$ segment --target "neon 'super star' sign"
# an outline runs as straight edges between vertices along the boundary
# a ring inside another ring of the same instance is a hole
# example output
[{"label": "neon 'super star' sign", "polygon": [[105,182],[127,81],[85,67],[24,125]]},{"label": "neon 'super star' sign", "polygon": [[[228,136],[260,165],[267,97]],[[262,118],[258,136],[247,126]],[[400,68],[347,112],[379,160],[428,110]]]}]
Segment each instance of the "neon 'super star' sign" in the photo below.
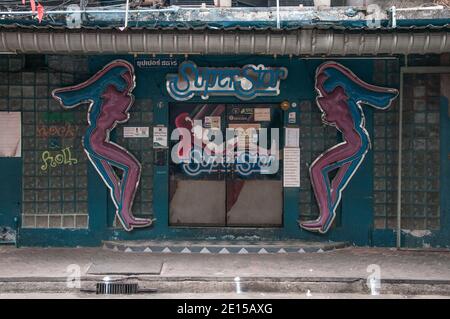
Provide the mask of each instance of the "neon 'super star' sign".
[{"label": "neon 'super star' sign", "polygon": [[[240,177],[247,177],[254,174],[274,174],[278,169],[278,165],[274,163],[277,159],[275,155],[250,154],[249,152],[238,154],[234,156],[233,162],[228,161],[224,161],[221,155],[215,155],[203,157],[201,152],[193,149],[190,161],[182,163],[182,171],[190,176],[198,176],[204,173],[208,174],[220,172],[224,173],[233,169]],[[194,153],[198,152],[197,156]],[[198,157],[201,160],[196,160]]]},{"label": "neon 'super star' sign", "polygon": [[167,75],[166,84],[168,93],[176,100],[185,101],[190,99],[197,95],[206,100],[211,96],[234,96],[242,100],[249,100],[259,96],[278,96],[280,91],[279,87],[281,80],[286,79],[288,72],[286,68],[282,67],[266,67],[262,65],[247,65],[241,68],[219,68],[199,67],[194,63],[190,61],[186,61],[180,65],[178,74],[171,74]]}]

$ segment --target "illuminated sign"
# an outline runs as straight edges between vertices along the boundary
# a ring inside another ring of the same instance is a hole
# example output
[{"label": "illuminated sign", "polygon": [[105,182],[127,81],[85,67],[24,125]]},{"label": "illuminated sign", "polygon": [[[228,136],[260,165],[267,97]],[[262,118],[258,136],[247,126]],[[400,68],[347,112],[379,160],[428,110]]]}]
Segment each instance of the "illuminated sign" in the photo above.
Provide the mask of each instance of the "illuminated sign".
[{"label": "illuminated sign", "polygon": [[166,81],[167,90],[170,96],[176,100],[181,101],[189,100],[195,96],[199,96],[203,99],[207,99],[211,96],[234,96],[242,100],[250,100],[260,96],[277,96],[280,92],[280,81],[286,79],[288,72],[285,67],[267,67],[263,65],[247,65],[241,68],[221,68],[199,67],[194,63],[190,61],[186,61],[180,65],[178,74],[168,74]]}]

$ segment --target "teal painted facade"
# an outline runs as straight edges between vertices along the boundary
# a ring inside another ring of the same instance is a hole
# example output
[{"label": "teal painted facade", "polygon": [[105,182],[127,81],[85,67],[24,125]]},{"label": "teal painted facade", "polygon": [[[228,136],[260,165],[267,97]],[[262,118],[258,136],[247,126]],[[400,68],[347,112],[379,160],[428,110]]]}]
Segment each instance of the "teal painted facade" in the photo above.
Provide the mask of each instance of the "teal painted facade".
[{"label": "teal painted facade", "polygon": [[[313,150],[301,168],[301,188],[283,188],[283,226],[278,228],[226,227],[169,227],[169,166],[170,150],[165,150],[165,159],[162,165],[154,165],[155,149],[151,153],[151,158],[146,160],[152,162],[152,177],[144,176],[152,186],[152,211],[148,212],[155,220],[152,227],[127,232],[112,226],[114,210],[106,188],[92,166],[88,165],[87,174],[88,208],[89,220],[87,228],[22,228],[20,220],[21,195],[17,201],[11,195],[11,190],[16,194],[22,189],[22,171],[16,168],[24,165],[20,160],[0,159],[2,170],[0,181],[0,222],[17,228],[17,245],[22,246],[99,246],[103,240],[142,240],[159,239],[192,240],[226,240],[253,238],[264,240],[284,240],[295,239],[319,241],[345,241],[360,246],[395,246],[395,230],[391,228],[379,229],[374,228],[374,155],[371,149],[344,192],[336,224],[326,235],[310,233],[298,227],[298,221],[305,214],[299,201],[305,188],[309,188],[306,164],[327,148],[325,144],[339,142],[340,137],[336,130],[324,128],[320,123],[320,114],[315,104],[314,75],[317,68],[325,59],[305,59],[282,57],[238,56],[189,56],[188,59],[203,67],[238,67],[249,64],[288,68],[288,78],[280,82],[280,95],[271,97],[259,97],[245,103],[264,103],[279,104],[283,101],[290,101],[290,110],[284,112],[284,127],[299,127],[302,135],[306,117],[312,121],[311,132],[323,130],[330,136],[323,146],[316,149],[314,136],[300,138],[301,158],[304,150],[303,139],[307,139]],[[169,104],[175,101],[166,92],[165,80],[167,73],[177,73],[177,67],[151,68],[139,68],[135,61],[143,56],[90,56],[89,60],[88,73],[93,74],[114,59],[124,59],[134,64],[137,85],[133,93],[137,100],[148,101],[142,106],[152,113],[152,121],[141,126],[169,125]],[[450,200],[446,195],[450,190],[450,140],[450,123],[447,99],[442,96],[440,110],[440,204],[441,218],[439,230],[433,230],[425,237],[418,237],[406,233],[402,234],[404,246],[421,247],[425,245],[445,247],[450,246]],[[373,59],[335,59],[368,83],[373,83],[377,77],[376,61],[386,61]],[[373,140],[374,134],[374,111],[365,107],[366,127]],[[396,74],[388,85],[398,88],[399,68],[402,62],[392,57],[392,74]],[[233,97],[210,97],[207,103],[244,103]],[[288,122],[288,112],[296,112],[296,124]],[[189,103],[205,102],[195,96]],[[181,64],[185,57],[173,57]],[[311,208],[315,203],[308,192],[309,199]],[[134,113],[131,107],[131,119]],[[14,217],[19,218],[14,224]]]}]

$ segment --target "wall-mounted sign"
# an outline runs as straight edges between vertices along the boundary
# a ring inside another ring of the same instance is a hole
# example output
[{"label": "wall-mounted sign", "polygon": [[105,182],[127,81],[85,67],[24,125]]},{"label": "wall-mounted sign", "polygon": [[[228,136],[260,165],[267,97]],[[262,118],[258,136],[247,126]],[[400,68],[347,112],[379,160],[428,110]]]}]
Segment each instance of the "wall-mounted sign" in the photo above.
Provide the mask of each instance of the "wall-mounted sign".
[{"label": "wall-mounted sign", "polygon": [[238,149],[256,149],[258,141],[258,131],[261,127],[260,124],[254,123],[249,124],[245,123],[246,124],[229,124],[228,128],[236,129]]},{"label": "wall-mounted sign", "polygon": [[168,137],[168,132],[167,127],[161,126],[154,126],[153,129],[153,148],[157,149],[158,148],[167,148],[168,146],[168,140],[167,135]]},{"label": "wall-mounted sign", "polygon": [[242,104],[241,106],[233,107],[231,110],[230,115],[228,115],[228,120],[231,122],[253,122],[254,118],[254,108],[250,108],[242,107]]},{"label": "wall-mounted sign", "polygon": [[285,137],[286,135],[285,142],[285,147],[288,148],[298,148],[299,146],[299,141],[300,129],[298,128],[286,128],[285,131]]},{"label": "wall-mounted sign", "polygon": [[271,119],[271,109],[269,108],[255,108],[254,111],[254,120],[257,121],[270,121]]},{"label": "wall-mounted sign", "polygon": [[291,124],[295,124],[296,122],[296,112],[289,112],[288,115],[288,123]]},{"label": "wall-mounted sign", "polygon": [[283,165],[283,187],[300,187],[300,148],[284,148]]},{"label": "wall-mounted sign", "polygon": [[219,116],[205,116],[204,121],[204,126],[205,128],[216,129],[221,129],[221,117]]},{"label": "wall-mounted sign", "polygon": [[178,66],[178,62],[176,59],[172,58],[163,58],[153,57],[150,57],[146,58],[137,58],[135,59],[135,63],[137,67],[145,69],[146,68],[177,68]]},{"label": "wall-mounted sign", "polygon": [[124,127],[123,130],[123,134],[124,138],[148,138],[149,136],[149,127]]},{"label": "wall-mounted sign", "polygon": [[267,67],[263,65],[247,65],[241,68],[232,67],[224,68],[198,67],[194,62],[186,61],[180,65],[178,74],[168,74],[166,81],[167,90],[170,96],[176,100],[183,101],[189,100],[195,96],[199,96],[204,99],[208,99],[211,96],[234,96],[242,100],[250,100],[260,96],[275,96],[279,95],[280,91],[279,87],[280,81],[286,79],[288,72],[285,67]]}]

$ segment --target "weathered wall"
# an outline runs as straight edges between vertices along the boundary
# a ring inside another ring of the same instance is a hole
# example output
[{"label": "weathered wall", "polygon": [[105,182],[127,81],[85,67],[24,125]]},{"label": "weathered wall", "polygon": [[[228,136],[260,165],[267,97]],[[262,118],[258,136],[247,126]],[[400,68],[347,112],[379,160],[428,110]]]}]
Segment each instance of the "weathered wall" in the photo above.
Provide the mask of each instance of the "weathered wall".
[{"label": "weathered wall", "polygon": [[[88,201],[90,196],[95,196],[95,192],[88,193],[88,161],[83,149],[81,139],[87,126],[87,105],[65,112],[51,96],[52,89],[80,83],[90,77],[88,57],[79,56],[56,56],[28,55],[26,56],[2,56],[0,60],[0,111],[22,111],[22,149],[23,167],[22,176],[16,176],[23,179],[22,208],[22,228],[87,228],[89,223],[88,214]],[[118,143],[129,149],[138,159],[142,159],[144,170],[140,188],[136,197],[134,208],[137,215],[144,213],[151,215],[152,208],[151,179],[151,139],[144,141],[133,139],[123,140],[122,128],[118,127],[116,134]],[[138,100],[134,104],[129,125],[139,126],[143,123],[152,123],[151,109],[148,100]],[[113,224],[114,208],[109,203],[109,224]],[[145,192],[145,196],[141,196]]]},{"label": "weathered wall", "polygon": [[[81,146],[81,137],[86,126],[86,107],[64,112],[49,95],[54,88],[81,82],[114,58],[114,56],[96,56],[91,59],[81,56],[19,56],[0,56],[0,111],[23,111],[23,199],[22,234],[27,231],[32,235],[29,228],[40,228],[39,232],[47,228],[85,229],[93,217],[104,216],[105,210],[90,210],[88,220],[86,203],[101,195],[107,203],[106,190],[102,193],[88,187],[90,180],[99,178],[94,170],[91,174]],[[440,145],[436,138],[443,133],[437,128],[439,87],[435,76],[416,76],[408,82],[409,102],[405,109],[406,122],[404,152],[409,168],[405,171],[403,223],[405,228],[427,231],[446,230],[439,217],[439,199],[437,178],[439,174],[438,152]],[[373,241],[378,245],[391,245],[396,223],[397,177],[398,105],[393,105],[389,111],[375,111],[365,108],[368,129],[374,146],[344,193],[341,216],[336,221],[337,226],[347,227],[334,240],[347,240],[353,233],[361,230],[354,223],[362,214],[367,225],[373,222],[375,230],[381,229],[380,234],[390,233],[392,237],[380,237]],[[315,94],[313,86],[313,73],[322,60],[256,57],[191,56],[200,65],[226,66],[260,62],[266,65],[281,65],[289,68],[289,80],[283,82],[280,96],[272,99],[257,99],[258,103],[276,103],[283,99],[300,102],[301,186],[297,204],[300,214],[296,219],[307,220],[317,216],[318,208],[310,186],[308,167],[319,154],[339,141],[340,137],[335,128],[322,126],[319,111],[315,104]],[[168,98],[164,83],[165,73],[176,71],[165,69],[136,69],[138,84],[134,92],[137,98],[133,106],[129,126],[151,126],[158,113],[152,113],[153,104]],[[153,216],[153,168],[153,152],[151,139],[124,139],[120,125],[112,138],[132,152],[143,165],[143,174],[133,210],[136,215]],[[400,59],[369,60],[347,59],[342,62],[369,82],[389,87],[398,86]],[[159,237],[169,238],[205,238],[217,234],[213,231],[190,229],[186,231],[167,229],[167,215],[160,214],[154,229],[139,232],[140,240]],[[287,228],[268,233],[255,229],[241,231],[267,238],[305,238],[294,220]],[[51,165],[51,160],[43,161],[43,153],[52,156],[71,146],[69,160],[76,157],[77,163]],[[410,65],[440,65],[439,59],[410,58]],[[109,227],[114,223],[114,208],[110,202],[107,210]],[[210,100],[230,103],[229,98]],[[363,235],[366,245],[368,229],[364,229]],[[364,196],[359,196],[359,189],[364,189]],[[118,238],[107,233],[104,238]],[[96,187],[104,187],[100,180]],[[121,57],[132,61],[132,56]],[[236,230],[231,230],[233,234],[241,234]]]}]

